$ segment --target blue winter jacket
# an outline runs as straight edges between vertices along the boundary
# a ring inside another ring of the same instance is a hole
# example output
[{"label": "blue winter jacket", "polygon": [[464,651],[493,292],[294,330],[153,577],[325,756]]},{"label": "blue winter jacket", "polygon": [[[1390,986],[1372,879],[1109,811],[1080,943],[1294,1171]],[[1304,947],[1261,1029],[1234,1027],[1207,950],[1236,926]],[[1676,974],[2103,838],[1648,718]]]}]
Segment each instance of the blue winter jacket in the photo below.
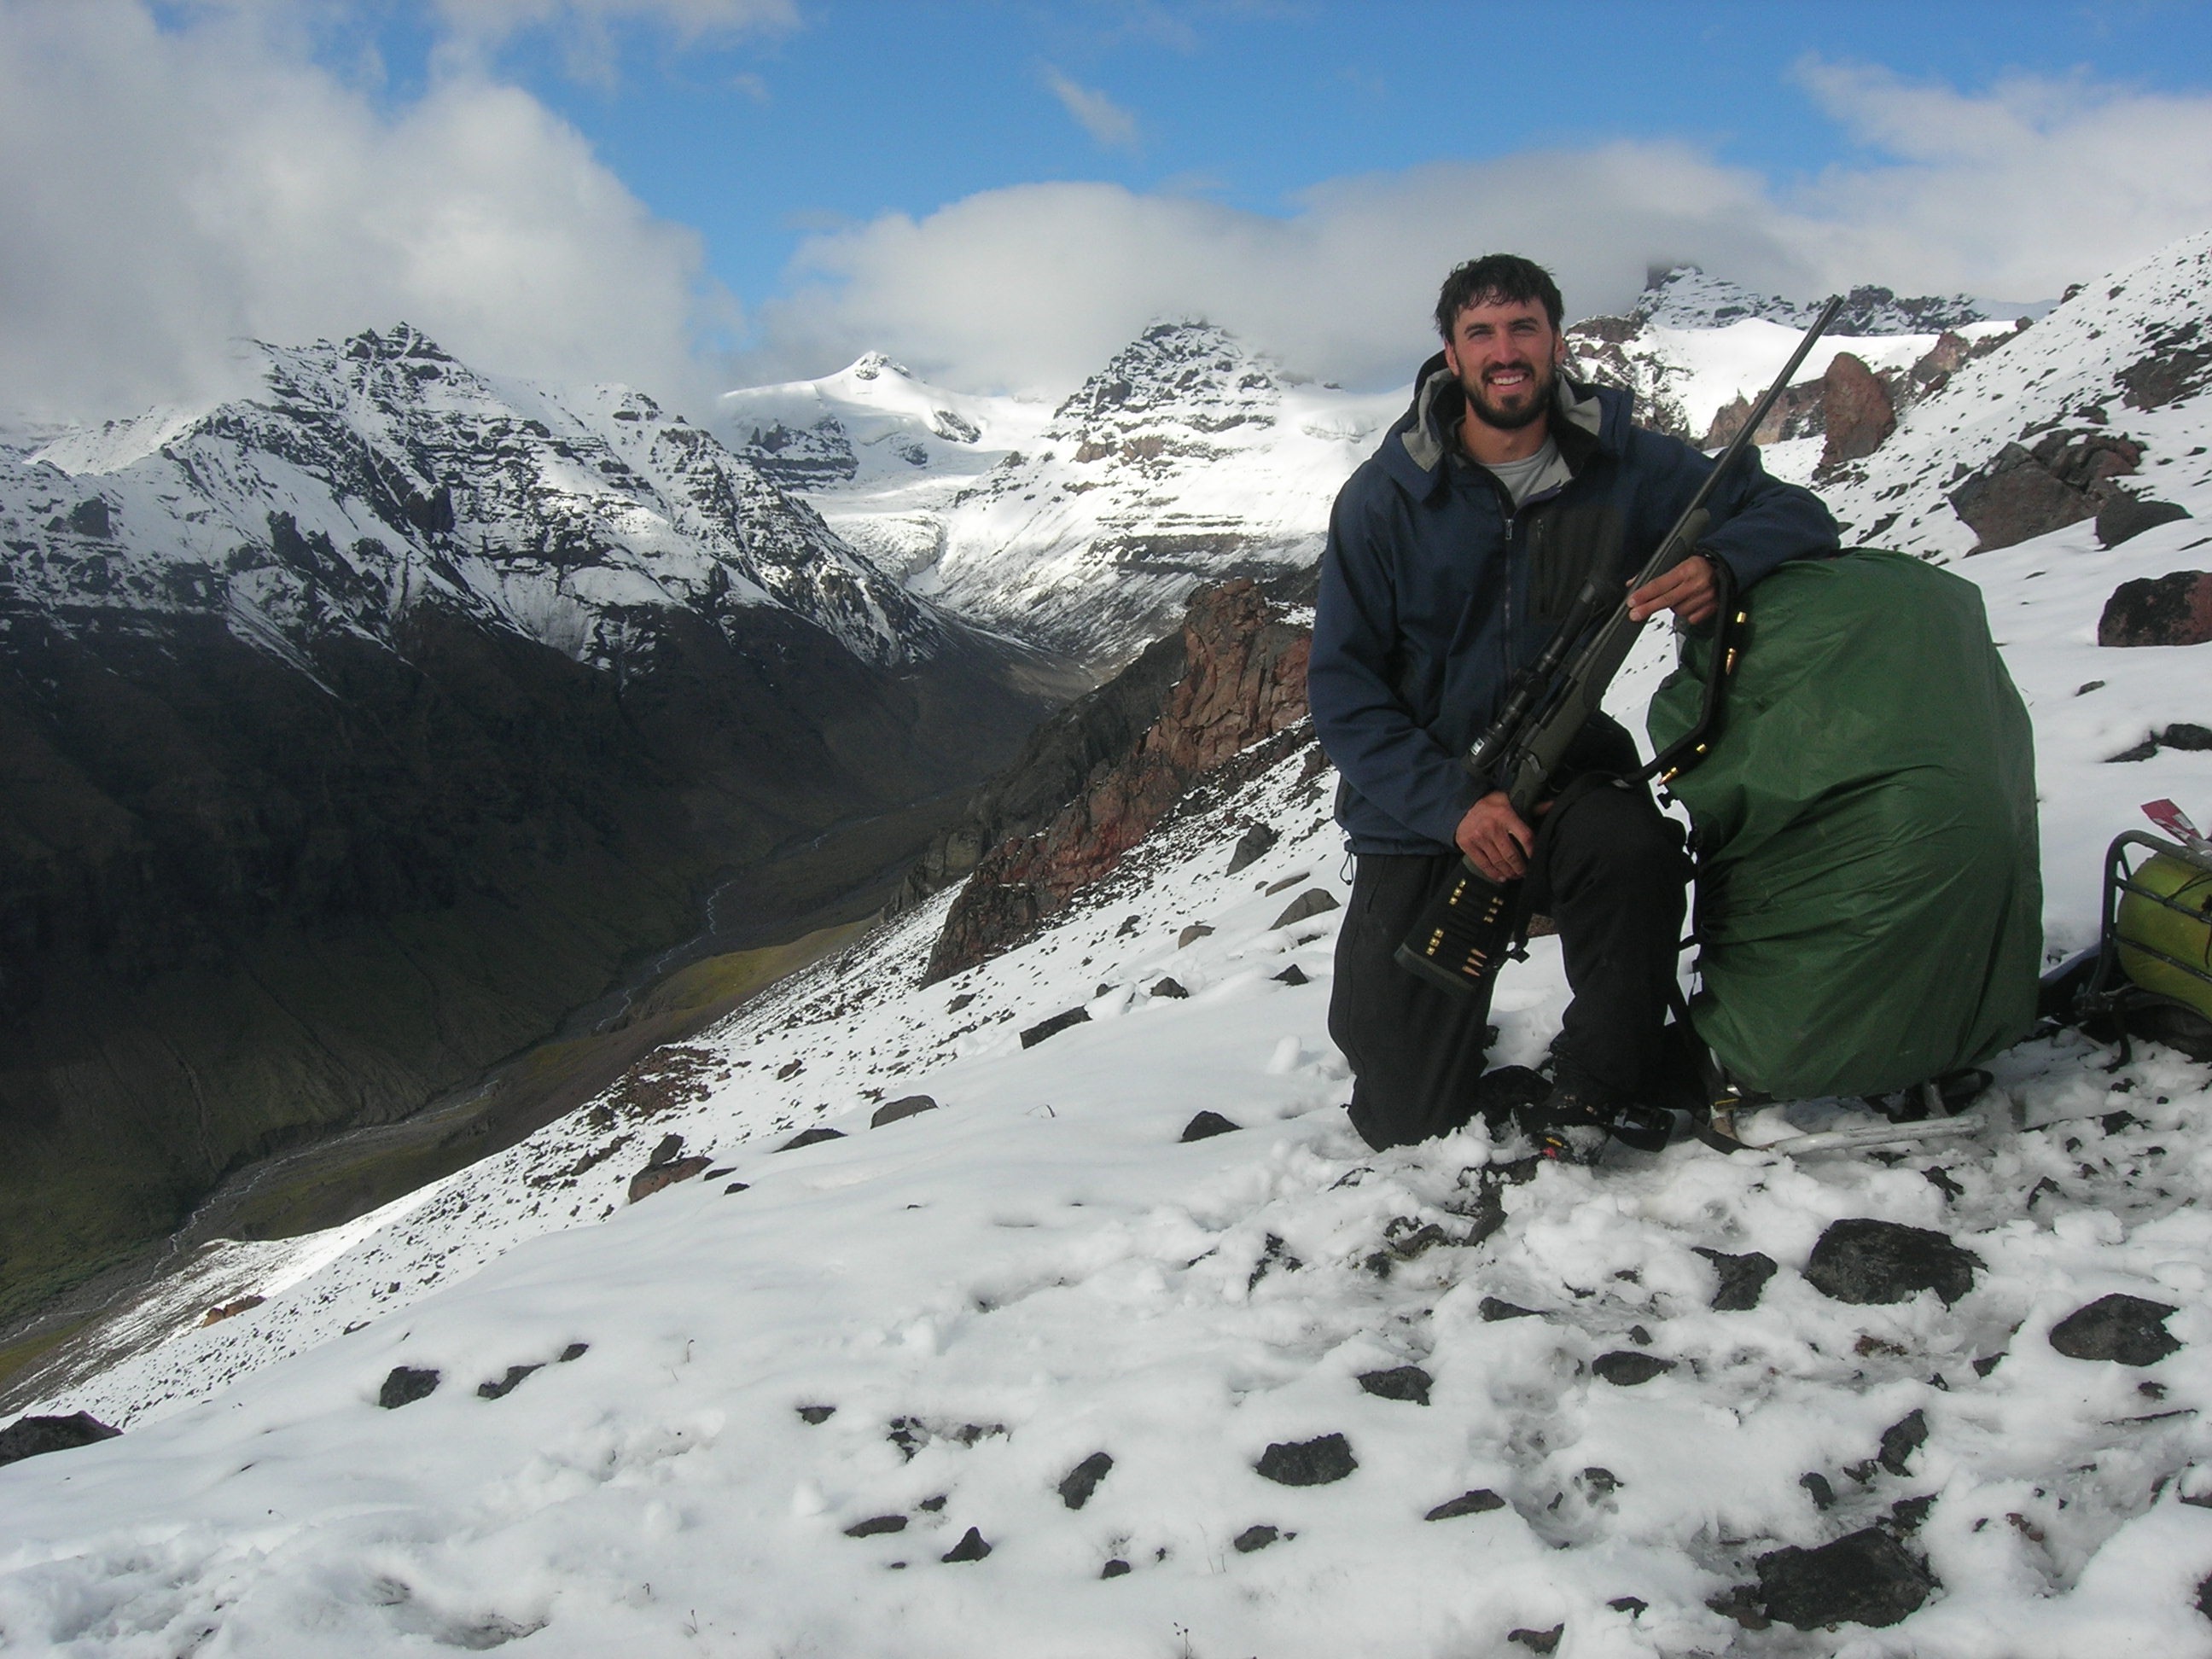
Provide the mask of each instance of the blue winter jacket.
[{"label": "blue winter jacket", "polygon": [[[1341,774],[1336,816],[1357,854],[1434,853],[1449,848],[1468,808],[1500,783],[1468,770],[1463,759],[1494,718],[1516,672],[1536,656],[1590,573],[1626,582],[1656,549],[1714,464],[1691,445],[1632,425],[1629,393],[1559,380],[1550,428],[1573,477],[1516,507],[1492,473],[1467,461],[1455,441],[1464,395],[1439,354],[1423,368],[1413,405],[1338,494],[1324,554],[1309,679],[1309,696],[1321,743]],[[1837,552],[1837,525],[1814,495],[1766,476],[1749,450],[1708,501],[1714,524],[1701,542],[1747,586],[1786,560]]]}]

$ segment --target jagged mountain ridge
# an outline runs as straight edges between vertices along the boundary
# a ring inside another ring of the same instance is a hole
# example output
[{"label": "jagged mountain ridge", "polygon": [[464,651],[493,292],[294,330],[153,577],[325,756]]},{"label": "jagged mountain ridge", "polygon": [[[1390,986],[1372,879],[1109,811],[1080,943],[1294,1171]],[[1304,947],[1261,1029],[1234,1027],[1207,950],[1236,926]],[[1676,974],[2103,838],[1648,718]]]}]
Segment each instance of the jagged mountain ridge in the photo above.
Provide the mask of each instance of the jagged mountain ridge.
[{"label": "jagged mountain ridge", "polygon": [[0,533],[8,539],[9,596],[67,621],[92,611],[219,612],[240,636],[272,646],[337,629],[388,641],[392,620],[425,601],[456,607],[599,665],[622,659],[641,608],[723,616],[748,605],[777,604],[879,665],[932,654],[945,640],[942,620],[841,543],[816,514],[702,430],[627,388],[597,387],[572,400],[542,386],[490,381],[406,325],[295,349],[263,345],[264,390],[194,416],[172,414],[53,437],[25,453],[0,454]]},{"label": "jagged mountain ridge", "polygon": [[[1695,264],[1654,269],[1628,314],[1630,319],[1667,328],[1717,328],[1753,319],[1801,330],[1811,325],[1826,300],[1794,301],[1709,276]],[[1886,287],[1862,284],[1848,291],[1833,327],[1838,335],[1859,337],[1905,334],[1936,334],[1977,323],[2035,314],[2042,308],[1989,302],[1965,295],[1902,297]]]}]

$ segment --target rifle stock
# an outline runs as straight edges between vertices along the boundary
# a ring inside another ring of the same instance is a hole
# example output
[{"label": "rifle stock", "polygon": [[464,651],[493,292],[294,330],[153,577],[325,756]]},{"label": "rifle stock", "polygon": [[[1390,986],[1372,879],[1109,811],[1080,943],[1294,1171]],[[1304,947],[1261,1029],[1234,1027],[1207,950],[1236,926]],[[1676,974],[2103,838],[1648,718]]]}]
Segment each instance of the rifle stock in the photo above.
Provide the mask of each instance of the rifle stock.
[{"label": "rifle stock", "polygon": [[[1500,781],[1516,813],[1530,823],[1565,757],[1626,659],[1643,624],[1629,617],[1627,597],[1692,554],[1711,520],[1704,504],[1742,452],[1844,301],[1832,297],[1656,550],[1607,610],[1585,642],[1583,638],[1607,599],[1591,580],[1465,763],[1470,770]],[[1522,921],[1520,880],[1494,883],[1462,856],[1462,866],[1433,899],[1394,957],[1401,966],[1436,985],[1487,1000],[1495,973],[1512,950]]]}]

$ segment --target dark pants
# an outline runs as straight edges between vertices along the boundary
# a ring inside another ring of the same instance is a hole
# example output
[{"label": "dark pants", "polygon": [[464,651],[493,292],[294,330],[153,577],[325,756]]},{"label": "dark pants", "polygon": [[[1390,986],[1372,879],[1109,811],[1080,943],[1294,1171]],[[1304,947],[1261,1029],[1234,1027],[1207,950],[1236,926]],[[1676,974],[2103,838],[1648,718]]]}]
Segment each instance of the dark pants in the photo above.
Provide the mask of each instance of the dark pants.
[{"label": "dark pants", "polygon": [[[1646,1098],[1664,1073],[1663,1029],[1674,985],[1689,866],[1679,827],[1663,816],[1644,787],[1607,783],[1576,794],[1543,820],[1527,882],[1528,908],[1558,922],[1571,997],[1555,1054],[1603,1091],[1630,1101]],[[1487,1050],[1488,1000],[1438,988],[1395,963],[1392,957],[1434,893],[1457,869],[1458,853],[1358,857],[1352,894],[1337,943],[1328,1031],[1350,1061],[1355,1079],[1349,1115],[1361,1135],[1377,1150],[1455,1132],[1474,1116]]]}]

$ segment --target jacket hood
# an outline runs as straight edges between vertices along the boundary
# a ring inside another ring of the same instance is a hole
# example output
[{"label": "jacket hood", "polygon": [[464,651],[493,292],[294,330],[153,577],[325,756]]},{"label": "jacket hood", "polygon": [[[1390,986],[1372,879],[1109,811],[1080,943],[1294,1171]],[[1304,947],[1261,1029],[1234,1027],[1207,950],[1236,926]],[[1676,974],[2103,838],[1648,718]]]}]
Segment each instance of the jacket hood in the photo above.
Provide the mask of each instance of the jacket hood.
[{"label": "jacket hood", "polygon": [[[1425,496],[1443,481],[1453,431],[1464,413],[1465,394],[1440,350],[1424,363],[1417,374],[1412,404],[1392,428],[1379,453],[1385,468],[1395,482],[1416,497]],[[1574,450],[1591,448],[1618,454],[1625,444],[1632,410],[1632,395],[1616,388],[1587,385],[1560,374],[1555,379],[1552,430],[1574,463]]]}]

